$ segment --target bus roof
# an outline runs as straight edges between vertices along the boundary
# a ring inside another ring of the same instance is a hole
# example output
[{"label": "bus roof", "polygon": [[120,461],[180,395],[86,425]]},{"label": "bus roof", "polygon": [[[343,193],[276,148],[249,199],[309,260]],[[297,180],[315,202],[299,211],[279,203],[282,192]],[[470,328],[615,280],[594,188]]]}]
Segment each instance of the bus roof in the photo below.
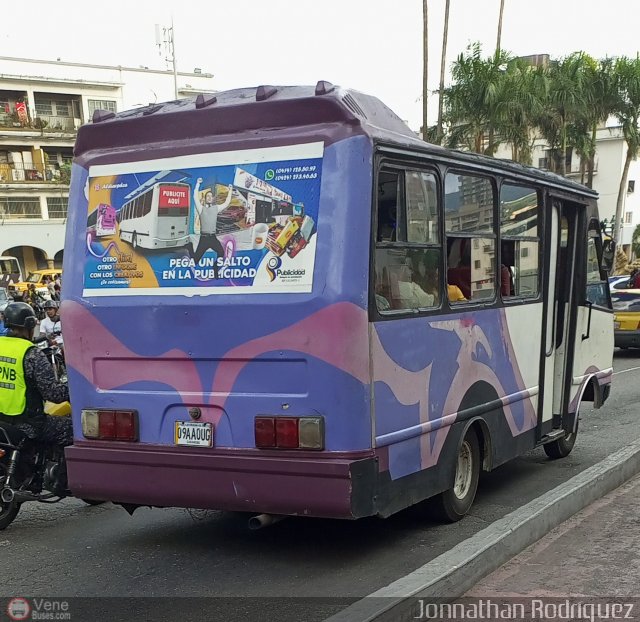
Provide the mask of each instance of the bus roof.
[{"label": "bus roof", "polygon": [[396,114],[377,98],[354,90],[342,88],[321,80],[314,86],[264,86],[237,89],[157,104],[118,113],[96,110],[93,116],[93,123],[81,126],[73,153],[81,165],[92,159],[92,151],[102,165],[132,157],[108,151],[135,145],[145,145],[145,156],[149,159],[165,157],[167,143],[176,141],[175,154],[203,152],[210,148],[211,138],[245,133],[248,143],[261,140],[254,132],[261,129],[333,125],[330,142],[359,134],[367,135],[377,144],[431,154],[435,156],[496,169],[515,176],[522,176],[593,198],[598,197],[596,192],[561,176],[510,161],[468,152],[452,150],[423,141]]},{"label": "bus roof", "polygon": [[124,197],[124,201],[128,201],[144,193],[158,183],[164,182],[165,183],[178,183],[183,181],[190,176],[189,173],[177,170],[177,171],[171,170],[173,171],[163,171],[149,179]]}]

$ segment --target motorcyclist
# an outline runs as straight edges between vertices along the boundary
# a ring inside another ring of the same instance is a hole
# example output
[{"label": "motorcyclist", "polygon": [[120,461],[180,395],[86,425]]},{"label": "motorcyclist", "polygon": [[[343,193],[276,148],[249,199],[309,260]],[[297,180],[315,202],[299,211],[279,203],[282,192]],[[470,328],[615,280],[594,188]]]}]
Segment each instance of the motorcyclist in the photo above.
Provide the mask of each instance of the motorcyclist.
[{"label": "motorcyclist", "polygon": [[46,337],[50,345],[57,345],[62,346],[62,330],[59,313],[58,312],[58,303],[53,300],[49,300],[44,303],[44,308],[46,316],[40,323],[40,335]]},{"label": "motorcyclist", "polygon": [[44,443],[65,446],[72,444],[73,440],[72,424],[70,418],[47,416],[44,411],[44,400],[56,403],[61,403],[69,400],[68,387],[56,380],[53,369],[45,356],[32,342],[37,319],[31,305],[21,302],[8,304],[4,312],[6,325],[10,330],[9,335],[0,340],[0,421],[14,425],[30,438]]}]

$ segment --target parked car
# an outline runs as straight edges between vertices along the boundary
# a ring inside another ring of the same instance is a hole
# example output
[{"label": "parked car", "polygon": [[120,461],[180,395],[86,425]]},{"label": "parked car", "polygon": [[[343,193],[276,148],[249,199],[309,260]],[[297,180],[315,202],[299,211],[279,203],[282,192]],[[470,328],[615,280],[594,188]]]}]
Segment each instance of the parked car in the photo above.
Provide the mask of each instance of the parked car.
[{"label": "parked car", "polygon": [[624,290],[616,290],[612,291],[611,296],[614,313],[614,340],[615,346],[624,349],[632,347],[635,348],[640,348],[640,289],[628,289]]}]

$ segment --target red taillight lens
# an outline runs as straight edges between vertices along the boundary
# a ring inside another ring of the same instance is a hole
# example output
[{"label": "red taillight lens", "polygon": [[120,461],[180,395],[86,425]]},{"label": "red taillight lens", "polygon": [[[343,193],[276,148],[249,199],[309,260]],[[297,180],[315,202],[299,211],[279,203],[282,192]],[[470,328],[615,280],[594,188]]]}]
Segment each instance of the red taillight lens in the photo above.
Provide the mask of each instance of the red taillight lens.
[{"label": "red taillight lens", "polygon": [[271,448],[276,446],[275,429],[275,421],[273,417],[256,417],[255,420],[254,430],[255,434],[255,443],[257,448]]},{"label": "red taillight lens", "polygon": [[116,411],[98,411],[99,431],[98,438],[106,440],[112,440],[116,438]]},{"label": "red taillight lens", "polygon": [[256,448],[263,448],[323,450],[325,433],[324,428],[324,418],[319,416],[305,417],[257,416],[254,425]]},{"label": "red taillight lens", "polygon": [[276,446],[280,448],[299,448],[298,418],[277,417],[275,426]]},{"label": "red taillight lens", "polygon": [[116,440],[131,441],[137,440],[137,417],[135,411],[117,411],[115,414],[115,436]]},{"label": "red taillight lens", "polygon": [[83,434],[86,438],[103,440],[138,441],[138,416],[136,411],[126,411],[104,410],[87,409],[82,411],[81,418]]}]

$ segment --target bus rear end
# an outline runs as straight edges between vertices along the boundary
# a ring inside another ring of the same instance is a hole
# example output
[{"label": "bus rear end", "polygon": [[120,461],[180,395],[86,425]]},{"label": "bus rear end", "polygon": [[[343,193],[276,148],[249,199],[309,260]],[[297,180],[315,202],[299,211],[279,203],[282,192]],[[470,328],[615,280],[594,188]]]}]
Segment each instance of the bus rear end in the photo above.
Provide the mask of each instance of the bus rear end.
[{"label": "bus rear end", "polygon": [[[178,506],[264,513],[352,518],[374,514],[378,463],[372,444],[367,299],[371,197],[371,141],[348,124],[336,102],[308,96],[264,103],[248,88],[239,106],[237,93],[218,97],[219,108],[167,104],[167,111],[116,118],[81,128],[76,148],[65,251],[65,340],[76,442],[67,451],[70,489],[79,497],[110,500],[128,506]],[[101,202],[120,210],[132,188],[163,173],[180,177],[181,183],[159,184],[158,227],[189,224],[187,245],[161,249],[136,248],[117,237],[102,241],[86,237],[87,218]],[[204,187],[232,187],[233,196],[227,211],[235,221],[232,233],[197,234],[191,197],[200,179]],[[270,132],[247,132],[246,123],[262,123]],[[271,198],[257,213],[254,193]],[[286,214],[272,213],[281,202],[294,206]]]},{"label": "bus rear end", "polygon": [[188,232],[191,197],[190,187],[186,184],[180,183],[161,183],[157,185],[154,197],[155,206],[155,226],[154,237],[157,242],[154,247],[159,248],[177,246],[183,246],[189,242],[189,236]]}]

